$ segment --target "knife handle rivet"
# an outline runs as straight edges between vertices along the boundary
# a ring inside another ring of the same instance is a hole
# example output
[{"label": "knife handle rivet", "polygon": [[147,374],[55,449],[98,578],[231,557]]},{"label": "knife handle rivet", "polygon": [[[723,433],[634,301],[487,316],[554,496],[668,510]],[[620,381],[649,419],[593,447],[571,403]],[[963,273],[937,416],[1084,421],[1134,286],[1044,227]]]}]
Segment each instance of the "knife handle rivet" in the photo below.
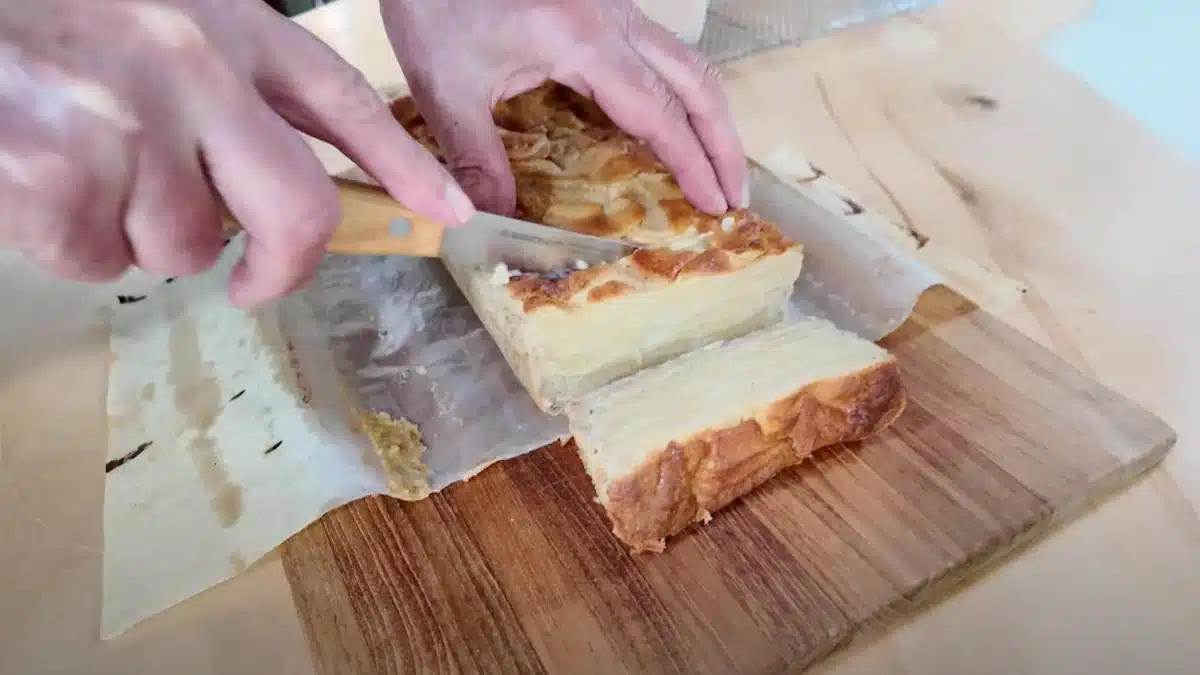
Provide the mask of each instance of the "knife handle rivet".
[{"label": "knife handle rivet", "polygon": [[410,220],[406,218],[393,218],[389,224],[389,232],[392,236],[399,237],[407,237],[412,231],[412,224]]}]

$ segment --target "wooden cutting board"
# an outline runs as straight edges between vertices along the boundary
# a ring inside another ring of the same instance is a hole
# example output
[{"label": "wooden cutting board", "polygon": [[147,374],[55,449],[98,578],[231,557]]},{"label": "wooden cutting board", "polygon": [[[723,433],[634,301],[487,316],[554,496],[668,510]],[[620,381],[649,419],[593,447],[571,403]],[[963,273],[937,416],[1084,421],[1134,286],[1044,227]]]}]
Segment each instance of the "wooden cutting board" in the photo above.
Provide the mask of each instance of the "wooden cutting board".
[{"label": "wooden cutting board", "polygon": [[284,564],[318,664],[328,673],[492,672],[497,673],[772,673],[803,666],[936,598],[1158,463],[1175,440],[1172,430],[1156,418],[1088,379],[1045,350],[950,292],[937,288],[927,294],[913,319],[885,343],[898,356],[911,397],[909,408],[890,431],[859,446],[834,449],[781,476],[716,517],[710,524],[677,538],[662,555],[630,555],[614,537],[582,466],[571,447],[551,447],[502,464],[417,504],[371,498],[334,511],[284,544]]},{"label": "wooden cutting board", "polygon": [[[936,599],[1130,481],[1163,458],[1175,436],[1160,420],[1091,380],[1049,351],[949,291],[935,290],[924,298],[912,320],[886,342],[899,358],[911,393],[910,408],[890,431],[860,446],[830,450],[803,467],[785,473],[656,556],[630,556],[612,536],[581,466],[569,447],[552,447],[492,468],[419,504],[372,498],[335,511],[284,544],[283,562],[317,662],[327,673],[485,672],[654,673],[763,673],[797,670],[863,635],[877,631]],[[875,205],[921,229],[950,234],[943,221],[976,211],[996,228],[1029,207],[1018,197],[1032,193],[1024,175],[977,185],[970,154],[997,137],[978,132],[996,118],[1023,129],[1037,152],[1052,152],[1063,130],[1042,130],[1022,112],[1063,105],[1083,123],[1093,102],[1046,73],[1044,61],[992,50],[978,34],[954,40],[935,30],[848,35],[836,50],[827,41],[804,51],[803,58],[768,55],[756,67],[740,64],[731,73],[730,92],[752,149],[769,151],[769,127],[791,122],[789,138]],[[927,189],[928,177],[939,178],[961,211],[913,209],[900,195]],[[905,115],[929,121],[904,142],[930,154],[893,172],[913,151],[893,137],[894,129],[918,129]],[[1006,251],[969,238],[953,242],[989,262],[1007,262]],[[1058,331],[1033,310],[1025,332],[1059,348]],[[894,46],[896,60],[930,67],[927,83],[911,71],[888,72],[886,60]],[[856,57],[869,57],[875,90],[863,90],[859,65],[845,55],[861,46]],[[1021,146],[989,149],[995,160],[1020,167]],[[811,100],[777,100],[788,91],[812,92]],[[892,82],[882,103],[864,97]]]}]

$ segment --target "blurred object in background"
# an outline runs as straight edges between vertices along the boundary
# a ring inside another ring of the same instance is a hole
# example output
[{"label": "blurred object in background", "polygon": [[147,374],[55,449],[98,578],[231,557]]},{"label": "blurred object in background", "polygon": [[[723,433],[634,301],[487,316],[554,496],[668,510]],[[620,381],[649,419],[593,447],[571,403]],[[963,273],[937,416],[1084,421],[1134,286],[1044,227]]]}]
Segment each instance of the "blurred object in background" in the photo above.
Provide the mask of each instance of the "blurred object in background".
[{"label": "blurred object in background", "polygon": [[[695,23],[681,37],[687,42],[699,41],[698,48],[711,61],[718,64],[807,40],[859,24],[873,22],[893,15],[921,11],[937,4],[941,0],[634,0],[647,14],[661,21],[665,17],[677,18],[686,14],[695,14]],[[338,0],[263,0],[284,16],[291,17]],[[449,0],[427,0],[433,2],[444,2]]]},{"label": "blurred object in background", "polygon": [[811,39],[845,28],[882,19],[894,15],[921,11],[937,4],[941,0],[711,0],[699,48],[710,61],[718,64]]}]

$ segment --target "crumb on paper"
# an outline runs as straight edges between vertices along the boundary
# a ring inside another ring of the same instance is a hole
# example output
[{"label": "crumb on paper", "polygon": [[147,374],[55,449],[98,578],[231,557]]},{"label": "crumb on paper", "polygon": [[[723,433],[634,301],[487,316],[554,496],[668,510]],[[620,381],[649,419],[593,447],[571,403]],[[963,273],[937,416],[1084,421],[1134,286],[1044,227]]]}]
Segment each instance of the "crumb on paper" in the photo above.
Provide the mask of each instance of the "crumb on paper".
[{"label": "crumb on paper", "polygon": [[497,286],[503,286],[513,279],[522,276],[523,272],[521,270],[510,268],[504,263],[498,263],[493,269],[492,273],[489,279],[490,283]]},{"label": "crumb on paper", "polygon": [[498,286],[500,286],[508,283],[510,276],[508,267],[503,263],[498,263],[493,270],[490,279],[491,284]]},{"label": "crumb on paper", "polygon": [[423,459],[425,449],[418,426],[403,418],[395,419],[385,412],[359,413],[356,420],[358,429],[366,434],[379,457],[387,474],[391,496],[409,501],[415,501],[423,499],[432,493],[429,483],[429,470]]}]

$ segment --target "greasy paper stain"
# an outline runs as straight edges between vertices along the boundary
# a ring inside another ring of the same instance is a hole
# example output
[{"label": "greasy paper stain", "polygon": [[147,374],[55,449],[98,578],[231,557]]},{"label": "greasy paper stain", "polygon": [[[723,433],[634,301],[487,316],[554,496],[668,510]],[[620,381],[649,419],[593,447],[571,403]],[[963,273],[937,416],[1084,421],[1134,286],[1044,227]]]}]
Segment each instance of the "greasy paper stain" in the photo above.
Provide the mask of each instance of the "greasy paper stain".
[{"label": "greasy paper stain", "polygon": [[934,161],[934,168],[951,189],[955,192],[956,196],[968,207],[973,209],[981,205],[981,198],[978,191],[964,178],[957,173],[942,165]]},{"label": "greasy paper stain", "polygon": [[149,402],[153,400],[155,395],[155,386],[152,382],[147,384],[141,389],[140,396],[141,400],[145,402]]},{"label": "greasy paper stain", "polygon": [[239,573],[247,569],[248,566],[244,558],[239,553],[235,552],[230,557],[230,565],[235,573]]},{"label": "greasy paper stain", "polygon": [[[295,350],[282,333],[277,323],[270,320],[262,311],[253,311],[253,324],[257,338],[257,343],[263,346],[264,356],[271,365],[274,381],[281,385],[292,397],[302,410],[311,402],[311,394],[299,371]],[[286,357],[286,365],[279,365],[280,356]]]},{"label": "greasy paper stain", "polygon": [[195,436],[188,445],[188,451],[202,484],[212,497],[212,510],[223,527],[230,527],[238,522],[243,512],[243,488],[230,482],[226,469],[216,451],[215,443],[210,434],[221,408],[221,394],[220,389],[208,366],[202,360],[194,318],[182,311],[172,324],[168,345],[169,355],[167,381],[171,388],[176,408],[185,416],[194,429]]}]

